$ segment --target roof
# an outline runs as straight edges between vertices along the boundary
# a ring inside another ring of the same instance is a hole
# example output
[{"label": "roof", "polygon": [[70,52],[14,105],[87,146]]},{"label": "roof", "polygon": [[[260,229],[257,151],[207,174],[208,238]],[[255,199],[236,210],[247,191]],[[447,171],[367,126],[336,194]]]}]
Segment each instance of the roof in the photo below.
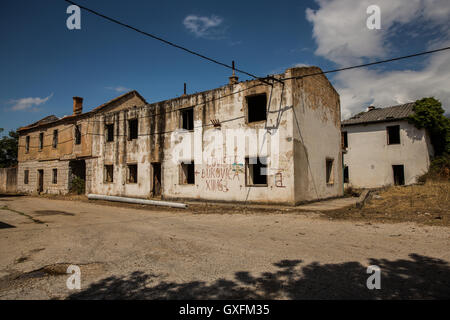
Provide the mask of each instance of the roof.
[{"label": "roof", "polygon": [[356,115],[346,120],[342,121],[342,126],[350,125],[370,123],[379,122],[384,122],[404,119],[408,117],[414,113],[413,109],[415,104],[414,102],[393,106],[385,108],[377,108],[356,114]]},{"label": "roof", "polygon": [[99,106],[88,112],[77,115],[71,115],[63,117],[64,118],[59,118],[53,115],[44,118],[36,122],[26,126],[19,128],[18,131],[23,131],[25,130],[38,128],[38,127],[54,123],[71,119],[76,119],[86,115],[96,113],[101,111],[113,103],[129,95],[136,95],[141,99],[147,104],[146,100],[135,90],[128,92],[117,97]]}]

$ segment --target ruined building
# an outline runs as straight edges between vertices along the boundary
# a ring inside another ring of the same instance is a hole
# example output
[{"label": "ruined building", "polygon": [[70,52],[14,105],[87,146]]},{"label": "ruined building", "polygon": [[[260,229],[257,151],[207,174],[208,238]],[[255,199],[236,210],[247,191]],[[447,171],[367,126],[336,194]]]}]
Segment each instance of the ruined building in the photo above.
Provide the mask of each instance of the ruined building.
[{"label": "ruined building", "polygon": [[68,193],[75,183],[85,182],[85,192],[94,194],[175,200],[195,199],[200,200],[293,204],[343,195],[342,163],[339,96],[324,75],[301,78],[296,77],[321,71],[316,67],[304,68],[293,68],[266,81],[256,80],[241,82],[233,74],[228,85],[212,90],[149,104],[136,91],[132,91],[86,113],[82,113],[82,98],[74,98],[74,115],[59,119],[52,116],[20,129],[18,190],[26,192]]}]

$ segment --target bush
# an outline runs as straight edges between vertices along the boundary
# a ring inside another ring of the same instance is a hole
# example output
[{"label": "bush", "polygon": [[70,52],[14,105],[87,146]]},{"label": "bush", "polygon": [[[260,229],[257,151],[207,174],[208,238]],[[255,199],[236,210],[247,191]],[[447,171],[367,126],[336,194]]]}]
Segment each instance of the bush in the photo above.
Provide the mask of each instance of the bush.
[{"label": "bush", "polygon": [[75,176],[72,181],[71,192],[75,193],[79,195],[80,195],[85,193],[85,180],[77,176]]},{"label": "bush", "polygon": [[437,157],[431,162],[429,170],[427,173],[419,177],[418,180],[419,183],[424,183],[428,180],[450,180],[450,154],[446,153],[444,155]]}]

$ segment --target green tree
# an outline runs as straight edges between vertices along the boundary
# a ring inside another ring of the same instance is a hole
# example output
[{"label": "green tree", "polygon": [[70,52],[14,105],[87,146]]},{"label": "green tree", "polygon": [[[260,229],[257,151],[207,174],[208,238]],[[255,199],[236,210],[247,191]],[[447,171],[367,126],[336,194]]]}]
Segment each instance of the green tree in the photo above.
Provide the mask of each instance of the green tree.
[{"label": "green tree", "polygon": [[[13,166],[17,164],[18,144],[18,140],[19,134],[15,131],[10,131],[8,136],[3,136],[0,140],[0,168],[4,168]],[[4,131],[4,129],[0,127],[0,133]]]},{"label": "green tree", "polygon": [[409,122],[413,124],[419,129],[424,128],[428,131],[435,152],[435,156],[439,157],[445,154],[450,154],[450,119],[444,116],[444,110],[440,101],[432,97],[425,98],[416,101],[414,108],[414,114],[409,117]]}]

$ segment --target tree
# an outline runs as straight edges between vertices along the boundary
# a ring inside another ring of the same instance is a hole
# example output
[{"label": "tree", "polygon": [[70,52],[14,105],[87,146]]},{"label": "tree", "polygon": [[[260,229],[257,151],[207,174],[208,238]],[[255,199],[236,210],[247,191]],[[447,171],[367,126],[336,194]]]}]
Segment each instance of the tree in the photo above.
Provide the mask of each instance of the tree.
[{"label": "tree", "polygon": [[450,119],[444,116],[444,112],[441,102],[432,97],[424,98],[415,102],[414,110],[414,114],[409,117],[409,122],[413,124],[419,129],[424,128],[428,131],[435,152],[435,156],[439,157],[445,154],[450,154]]},{"label": "tree", "polygon": [[[13,166],[17,164],[18,144],[18,140],[19,136],[16,131],[10,131],[9,136],[5,136],[0,139],[0,168],[4,168]],[[4,131],[4,129],[0,127],[0,133]]]}]

